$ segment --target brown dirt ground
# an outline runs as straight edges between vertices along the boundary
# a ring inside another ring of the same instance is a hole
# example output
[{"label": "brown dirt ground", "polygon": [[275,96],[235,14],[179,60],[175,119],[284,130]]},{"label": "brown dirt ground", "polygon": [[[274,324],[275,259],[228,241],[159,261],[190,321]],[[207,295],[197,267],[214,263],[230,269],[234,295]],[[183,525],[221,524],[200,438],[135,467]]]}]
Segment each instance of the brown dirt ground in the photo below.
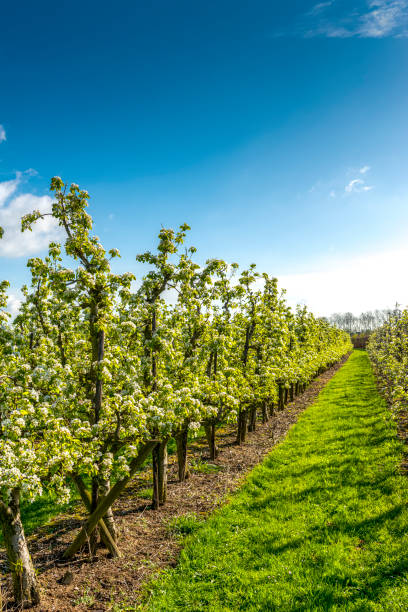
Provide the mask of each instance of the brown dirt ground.
[{"label": "brown dirt ground", "polygon": [[[199,439],[189,446],[189,462],[193,467],[190,478],[184,483],[177,483],[177,469],[174,456],[170,456],[167,501],[165,506],[157,510],[151,508],[150,499],[146,499],[151,482],[150,469],[143,472],[134,480],[114,506],[115,517],[119,531],[119,546],[123,555],[120,559],[109,558],[103,548],[99,550],[96,558],[91,559],[86,550],[69,562],[62,560],[62,553],[77,532],[84,517],[79,505],[75,505],[70,515],[60,516],[28,538],[33,560],[38,572],[42,595],[42,603],[32,609],[36,612],[83,612],[87,610],[110,612],[137,605],[143,596],[143,585],[161,570],[176,564],[180,548],[180,538],[169,527],[169,523],[181,515],[190,514],[204,518],[218,506],[226,501],[229,494],[240,485],[248,472],[283,438],[302,412],[312,403],[318,394],[345,361],[347,357],[312,382],[306,390],[265,424],[257,423],[256,431],[247,435],[247,441],[240,447],[234,444],[235,432],[233,427],[218,431],[219,457],[214,462],[209,461],[205,440]],[[11,610],[9,578],[0,575],[0,610]],[[4,551],[0,551],[0,572],[5,566]]]}]

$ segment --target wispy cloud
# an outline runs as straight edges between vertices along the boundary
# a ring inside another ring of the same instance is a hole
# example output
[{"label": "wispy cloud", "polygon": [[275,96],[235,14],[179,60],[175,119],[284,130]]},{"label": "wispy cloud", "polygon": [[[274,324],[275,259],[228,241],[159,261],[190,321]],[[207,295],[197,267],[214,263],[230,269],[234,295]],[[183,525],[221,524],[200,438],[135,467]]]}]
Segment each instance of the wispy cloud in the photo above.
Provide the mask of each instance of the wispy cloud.
[{"label": "wispy cloud", "polygon": [[323,11],[327,8],[333,5],[334,1],[335,0],[329,0],[327,1],[321,2],[313,6],[307,14],[311,16],[317,15]]},{"label": "wispy cloud", "polygon": [[320,179],[314,183],[308,191],[309,194],[313,194],[312,197],[322,197],[331,199],[335,199],[339,197],[345,197],[352,194],[368,192],[375,188],[373,184],[367,184],[367,173],[371,170],[371,166],[367,165],[359,166],[354,165],[348,168],[346,173],[343,172],[335,178],[324,180]]},{"label": "wispy cloud", "polygon": [[369,2],[369,11],[361,16],[357,31],[358,35],[362,37],[371,37],[376,38],[401,33],[401,26],[406,27],[408,23],[408,17],[407,13],[408,5],[408,0],[373,0]]},{"label": "wispy cloud", "polygon": [[350,181],[345,187],[345,192],[348,193],[356,193],[369,191],[373,189],[373,186],[367,185],[366,185],[364,180],[358,178]]},{"label": "wispy cloud", "polygon": [[6,132],[4,127],[1,123],[0,126],[0,143],[4,141],[6,141]]},{"label": "wispy cloud", "polygon": [[38,171],[32,168],[27,168],[29,169],[25,170],[23,174],[30,177],[38,176]]},{"label": "wispy cloud", "polygon": [[399,37],[408,37],[408,0],[366,0],[359,9],[355,4],[348,10],[340,10],[340,3],[328,2],[322,2],[316,5],[304,15],[299,26],[299,30],[304,37],[312,37],[344,38],[355,37],[366,38]]},{"label": "wispy cloud", "polygon": [[[48,196],[37,196],[31,193],[18,193],[19,189],[24,181],[26,173],[18,173],[14,179],[0,183],[0,225],[4,230],[4,235],[0,243],[0,256],[7,257],[16,257],[36,254],[47,247],[51,240],[58,240],[61,235],[61,231],[54,219],[50,217],[37,221],[31,232],[21,233],[21,217],[35,209],[45,213],[51,211],[52,199]],[[32,175],[29,171],[28,176]]]}]

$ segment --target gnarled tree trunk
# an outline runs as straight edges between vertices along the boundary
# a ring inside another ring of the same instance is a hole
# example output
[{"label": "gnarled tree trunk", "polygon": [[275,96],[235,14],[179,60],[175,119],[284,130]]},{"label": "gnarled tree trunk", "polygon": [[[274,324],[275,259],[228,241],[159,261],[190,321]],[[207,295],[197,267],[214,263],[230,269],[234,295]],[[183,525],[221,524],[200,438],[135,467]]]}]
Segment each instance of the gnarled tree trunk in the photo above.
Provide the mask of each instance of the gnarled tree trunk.
[{"label": "gnarled tree trunk", "polygon": [[0,518],[3,536],[7,552],[8,562],[12,576],[13,590],[14,596],[16,603],[19,607],[30,607],[39,603],[40,599],[35,570],[31,560],[25,536],[20,513],[20,493],[19,489],[12,489],[10,496],[10,500],[8,506],[0,502]]}]

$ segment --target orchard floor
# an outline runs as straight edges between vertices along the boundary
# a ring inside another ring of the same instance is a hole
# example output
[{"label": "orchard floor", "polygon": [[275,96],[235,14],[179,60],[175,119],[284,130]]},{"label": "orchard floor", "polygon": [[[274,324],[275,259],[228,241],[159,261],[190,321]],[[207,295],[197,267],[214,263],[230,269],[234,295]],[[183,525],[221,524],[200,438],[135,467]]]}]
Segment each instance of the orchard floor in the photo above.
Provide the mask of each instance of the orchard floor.
[{"label": "orchard floor", "polygon": [[[63,550],[72,540],[85,517],[78,501],[64,507],[57,507],[48,496],[23,507],[24,521],[42,593],[42,603],[35,608],[35,612],[83,612],[87,610],[117,612],[136,610],[147,593],[145,583],[165,569],[175,565],[182,545],[181,535],[192,531],[215,509],[225,502],[226,498],[241,485],[246,474],[265,457],[284,436],[300,415],[314,400],[320,391],[338,370],[340,363],[318,377],[302,394],[265,424],[258,423],[257,430],[249,435],[242,447],[234,445],[235,431],[232,427],[219,432],[220,454],[216,461],[210,461],[205,440],[199,439],[190,444],[189,453],[191,476],[186,483],[177,483],[174,456],[170,454],[168,500],[165,506],[156,511],[151,508],[151,470],[147,464],[113,508],[119,529],[119,546],[124,556],[119,559],[109,559],[104,549],[99,549],[97,557],[91,558],[86,550],[69,562],[62,560]],[[9,580],[4,552],[0,542],[0,611],[12,609],[9,597]],[[194,610],[194,607],[183,607],[174,609]]]},{"label": "orchard floor", "polygon": [[203,523],[191,521],[177,566],[168,570],[146,590],[145,604],[138,608],[120,608],[126,610],[211,612],[258,611],[408,610],[408,477],[401,473],[403,447],[397,436],[396,426],[385,404],[378,394],[367,354],[357,349],[321,392],[316,402],[306,410],[286,437],[249,476],[230,501]]}]

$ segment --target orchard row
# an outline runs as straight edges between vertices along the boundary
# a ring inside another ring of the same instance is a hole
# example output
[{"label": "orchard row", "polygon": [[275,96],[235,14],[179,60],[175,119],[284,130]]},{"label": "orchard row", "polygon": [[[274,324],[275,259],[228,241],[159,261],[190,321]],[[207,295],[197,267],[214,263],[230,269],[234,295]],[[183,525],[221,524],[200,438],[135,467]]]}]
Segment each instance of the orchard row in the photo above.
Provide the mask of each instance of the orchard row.
[{"label": "orchard row", "polygon": [[[217,429],[226,424],[237,424],[237,444],[244,442],[247,430],[254,430],[258,415],[265,421],[314,378],[350,350],[349,336],[298,306],[295,313],[288,307],[274,277],[258,272],[254,264],[241,272],[237,265],[213,258],[200,266],[195,260],[195,248],[183,246],[188,228],[185,224],[177,231],[161,229],[156,251],[136,256],[148,271],[138,283],[132,273],[114,274],[110,261],[120,255],[116,248],[107,252],[92,231],[92,219],[86,211],[89,195],[76,185],[66,186],[58,176],[50,182],[55,200],[50,214],[65,233],[64,244],[51,243],[47,257],[30,259],[31,285],[23,288],[24,300],[17,318],[10,323],[5,312],[7,284],[1,284],[0,361],[0,517],[17,601],[30,604],[40,599],[20,515],[20,498],[37,499],[45,488],[63,500],[68,500],[74,483],[89,514],[85,524],[64,555],[71,558],[86,542],[95,550],[100,538],[114,557],[119,555],[112,505],[151,453],[153,472],[153,505],[157,507],[166,501],[167,442],[173,437],[177,443],[179,481],[188,477],[187,444],[199,431],[205,430],[212,459],[217,455]],[[44,214],[36,211],[22,219],[22,231],[29,231],[35,223],[43,223]]]},{"label": "orchard row", "polygon": [[395,309],[386,322],[370,336],[367,349],[376,374],[380,390],[387,401],[396,412],[406,410],[408,402],[408,311]]}]

